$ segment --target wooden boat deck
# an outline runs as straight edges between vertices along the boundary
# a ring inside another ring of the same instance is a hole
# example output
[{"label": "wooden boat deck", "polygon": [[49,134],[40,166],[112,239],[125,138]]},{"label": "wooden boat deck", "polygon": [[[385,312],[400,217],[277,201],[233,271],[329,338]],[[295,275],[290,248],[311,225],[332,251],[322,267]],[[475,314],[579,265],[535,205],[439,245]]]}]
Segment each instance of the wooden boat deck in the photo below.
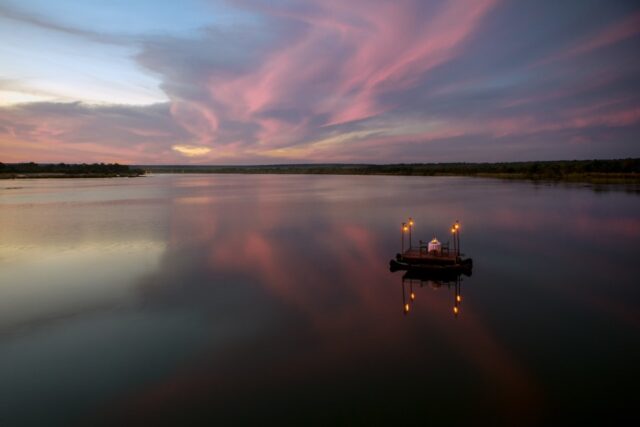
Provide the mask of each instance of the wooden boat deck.
[{"label": "wooden boat deck", "polygon": [[452,252],[448,254],[442,254],[428,253],[425,249],[420,250],[416,248],[411,248],[413,249],[406,250],[402,255],[403,258],[409,261],[424,261],[426,262],[433,261],[445,263],[455,263],[457,258],[455,253]]}]

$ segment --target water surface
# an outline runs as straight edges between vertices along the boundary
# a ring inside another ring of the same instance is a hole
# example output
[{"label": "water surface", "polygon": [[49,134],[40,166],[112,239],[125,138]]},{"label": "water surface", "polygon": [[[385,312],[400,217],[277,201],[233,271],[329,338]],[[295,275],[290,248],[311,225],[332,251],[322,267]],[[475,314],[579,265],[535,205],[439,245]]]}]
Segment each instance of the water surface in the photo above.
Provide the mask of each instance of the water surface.
[{"label": "water surface", "polygon": [[[640,348],[639,290],[640,198],[634,191],[598,191],[586,186],[561,186],[456,177],[409,177],[229,175],[162,175],[131,179],[20,180],[0,182],[0,420],[3,425],[107,425],[264,422],[270,420],[324,424],[429,423],[467,424],[481,420],[502,424],[528,424],[632,415],[638,396]],[[403,273],[388,271],[388,261],[401,247],[400,223],[411,216],[417,221],[411,240],[448,239],[451,222],[460,220],[462,251],[474,258],[474,272],[459,283],[436,280],[403,280]]]}]

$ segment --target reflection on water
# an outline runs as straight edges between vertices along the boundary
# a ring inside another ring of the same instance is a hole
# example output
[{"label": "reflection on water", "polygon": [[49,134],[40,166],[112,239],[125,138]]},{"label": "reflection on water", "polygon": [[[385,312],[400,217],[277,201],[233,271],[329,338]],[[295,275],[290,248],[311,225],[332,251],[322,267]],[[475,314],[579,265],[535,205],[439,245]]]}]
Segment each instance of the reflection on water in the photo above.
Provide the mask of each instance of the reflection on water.
[{"label": "reflection on water", "polygon": [[[430,422],[468,424],[481,420],[504,425],[546,423],[569,416],[575,419],[628,414],[638,379],[640,291],[636,284],[640,269],[636,259],[640,232],[640,198],[636,192],[595,192],[583,187],[547,186],[471,178],[193,175],[100,180],[31,180],[0,188],[0,418],[5,425],[60,425],[79,424],[142,425],[276,421],[326,424]],[[418,277],[388,272],[388,259],[400,250],[398,223],[409,216],[417,219],[412,239],[431,238],[453,217],[465,225],[464,252],[475,259],[473,277]],[[402,290],[404,316],[399,314],[399,284]]]},{"label": "reflection on water", "polygon": [[[413,288],[429,288],[433,290],[444,289],[449,293],[453,288],[452,303],[452,314],[456,317],[460,314],[462,302],[462,296],[461,291],[463,279],[463,273],[453,272],[436,273],[427,271],[413,270],[408,270],[402,276],[402,302],[403,312],[405,315],[409,313],[412,305],[416,298],[416,293]],[[428,297],[426,292],[420,296]]]}]

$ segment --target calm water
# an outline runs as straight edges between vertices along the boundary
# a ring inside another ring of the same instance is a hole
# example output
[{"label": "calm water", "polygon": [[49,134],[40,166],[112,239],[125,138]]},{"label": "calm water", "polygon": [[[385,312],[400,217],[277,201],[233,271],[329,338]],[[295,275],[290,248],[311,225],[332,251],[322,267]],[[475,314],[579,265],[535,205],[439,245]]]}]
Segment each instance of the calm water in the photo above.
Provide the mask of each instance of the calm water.
[{"label": "calm water", "polygon": [[[453,424],[486,421],[518,425],[634,414],[639,399],[640,361],[640,194],[628,191],[598,191],[582,186],[542,186],[529,183],[463,178],[295,176],[162,176],[131,179],[0,181],[0,425],[114,425],[264,422],[268,420],[361,424],[439,421]],[[456,284],[431,280],[403,281],[403,273],[388,271],[388,262],[401,246],[400,223],[410,216],[417,219],[412,241],[437,237],[446,242],[449,225],[457,219],[462,223],[461,248],[474,259],[473,276],[461,279],[457,316],[454,312]]]}]

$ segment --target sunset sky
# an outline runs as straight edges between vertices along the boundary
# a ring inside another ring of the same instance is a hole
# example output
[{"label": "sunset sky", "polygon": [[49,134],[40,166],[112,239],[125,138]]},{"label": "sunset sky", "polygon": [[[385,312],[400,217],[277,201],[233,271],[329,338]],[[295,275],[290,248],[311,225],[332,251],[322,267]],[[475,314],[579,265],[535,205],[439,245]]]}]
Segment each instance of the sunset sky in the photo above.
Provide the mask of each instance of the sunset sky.
[{"label": "sunset sky", "polygon": [[453,0],[449,1],[294,0],[184,1],[87,0],[0,0],[0,162],[115,162],[141,164],[245,164],[351,162],[367,163],[537,160],[640,157],[640,3],[632,1]]}]

